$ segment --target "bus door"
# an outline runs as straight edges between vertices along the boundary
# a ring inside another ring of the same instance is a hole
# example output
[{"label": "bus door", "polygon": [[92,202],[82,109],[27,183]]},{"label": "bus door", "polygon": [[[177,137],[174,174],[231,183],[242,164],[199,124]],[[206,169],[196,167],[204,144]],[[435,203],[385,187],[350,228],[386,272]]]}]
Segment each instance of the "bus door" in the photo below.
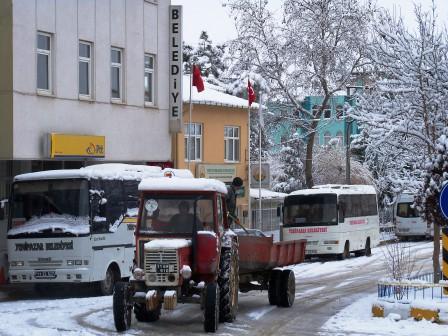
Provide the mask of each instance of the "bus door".
[{"label": "bus door", "polygon": [[116,263],[120,268],[120,272],[122,276],[127,276],[128,268],[128,264],[132,263],[127,254],[126,249],[128,245],[133,243],[133,233],[127,234],[127,228],[123,221],[126,211],[126,199],[124,195],[123,185],[122,181],[116,180],[96,180],[91,182],[92,187],[96,194],[92,195],[92,247],[94,254],[95,280],[101,280],[105,275],[107,269],[111,263]]}]

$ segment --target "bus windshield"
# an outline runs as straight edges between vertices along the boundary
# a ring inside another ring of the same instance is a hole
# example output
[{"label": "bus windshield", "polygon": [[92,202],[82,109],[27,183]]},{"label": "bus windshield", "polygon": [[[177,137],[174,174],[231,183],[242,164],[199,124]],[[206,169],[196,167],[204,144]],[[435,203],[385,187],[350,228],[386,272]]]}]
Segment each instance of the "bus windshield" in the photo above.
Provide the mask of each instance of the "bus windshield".
[{"label": "bus windshield", "polygon": [[152,195],[145,198],[144,203],[142,220],[140,226],[140,233],[145,234],[162,234],[166,233],[173,234],[192,234],[194,223],[198,231],[204,230],[213,231],[214,225],[213,201],[212,197],[207,197],[194,195],[176,196],[168,196]]},{"label": "bus windshield", "polygon": [[8,235],[49,233],[84,234],[89,233],[89,202],[88,181],[80,179],[62,179],[58,180],[46,180],[17,182],[13,184],[11,217]]},{"label": "bus windshield", "polygon": [[327,225],[337,225],[337,196],[334,194],[318,194],[314,195],[293,195],[286,198],[284,206],[284,227],[318,226]]}]

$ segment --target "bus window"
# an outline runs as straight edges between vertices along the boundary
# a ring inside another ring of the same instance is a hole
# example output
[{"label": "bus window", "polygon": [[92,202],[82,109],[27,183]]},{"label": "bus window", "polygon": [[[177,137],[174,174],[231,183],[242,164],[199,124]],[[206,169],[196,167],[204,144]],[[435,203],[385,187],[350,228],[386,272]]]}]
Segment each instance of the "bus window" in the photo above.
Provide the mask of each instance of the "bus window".
[{"label": "bus window", "polygon": [[304,226],[327,225],[337,225],[337,216],[336,195],[326,194],[320,195],[295,195],[291,196],[285,201],[284,212],[284,226]]}]

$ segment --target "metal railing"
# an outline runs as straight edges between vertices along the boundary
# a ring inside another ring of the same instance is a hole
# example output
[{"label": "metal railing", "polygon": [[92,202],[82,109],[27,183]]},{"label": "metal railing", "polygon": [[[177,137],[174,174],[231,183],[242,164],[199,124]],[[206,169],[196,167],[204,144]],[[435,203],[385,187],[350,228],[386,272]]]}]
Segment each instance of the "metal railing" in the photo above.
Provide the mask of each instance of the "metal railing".
[{"label": "metal railing", "polygon": [[[262,209],[252,209],[252,218],[253,228],[263,231],[271,231],[278,230],[280,226],[281,222],[281,218],[278,214],[277,208],[266,208]],[[259,221],[261,215],[261,223]]]},{"label": "metal railing", "polygon": [[380,280],[378,283],[378,298],[392,298],[398,300],[406,300],[427,299],[427,298],[443,300],[448,300],[448,295],[444,294],[444,288],[448,290],[448,282],[438,283],[433,283],[434,278],[433,273],[428,273],[424,274],[418,275],[408,280],[394,281],[396,280]]}]

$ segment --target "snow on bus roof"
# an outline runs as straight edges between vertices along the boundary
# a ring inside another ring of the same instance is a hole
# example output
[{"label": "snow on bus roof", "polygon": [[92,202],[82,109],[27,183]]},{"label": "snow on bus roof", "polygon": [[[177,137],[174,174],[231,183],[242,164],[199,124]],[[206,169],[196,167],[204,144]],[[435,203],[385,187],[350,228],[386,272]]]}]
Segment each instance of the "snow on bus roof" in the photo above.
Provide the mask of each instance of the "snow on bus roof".
[{"label": "snow on bus roof", "polygon": [[224,183],[220,181],[214,179],[196,178],[180,178],[175,177],[171,178],[157,178],[145,179],[140,182],[139,186],[139,190],[142,191],[148,190],[163,191],[167,190],[168,191],[172,190],[181,191],[215,191],[223,193],[227,193],[227,189]]},{"label": "snow on bus roof", "polygon": [[90,179],[94,178],[116,180],[141,180],[150,177],[162,177],[166,173],[171,172],[175,177],[191,178],[193,177],[192,173],[186,169],[175,169],[167,168],[162,170],[160,167],[156,166],[136,165],[117,163],[104,163],[85,167],[78,169],[67,169],[43,171],[18,175],[15,177],[15,181],[39,180],[48,179],[82,178]]},{"label": "snow on bus roof", "polygon": [[[282,199],[288,195],[285,193],[275,192],[267,189],[261,188],[261,198],[264,199]],[[251,188],[250,191],[250,197],[252,198],[259,199],[260,195],[260,190],[256,188]]]},{"label": "snow on bus roof", "polygon": [[343,194],[376,194],[376,191],[374,187],[370,185],[345,185],[330,184],[326,185],[321,185],[315,186],[311,189],[306,189],[294,191],[288,195],[306,195],[326,193]]}]

